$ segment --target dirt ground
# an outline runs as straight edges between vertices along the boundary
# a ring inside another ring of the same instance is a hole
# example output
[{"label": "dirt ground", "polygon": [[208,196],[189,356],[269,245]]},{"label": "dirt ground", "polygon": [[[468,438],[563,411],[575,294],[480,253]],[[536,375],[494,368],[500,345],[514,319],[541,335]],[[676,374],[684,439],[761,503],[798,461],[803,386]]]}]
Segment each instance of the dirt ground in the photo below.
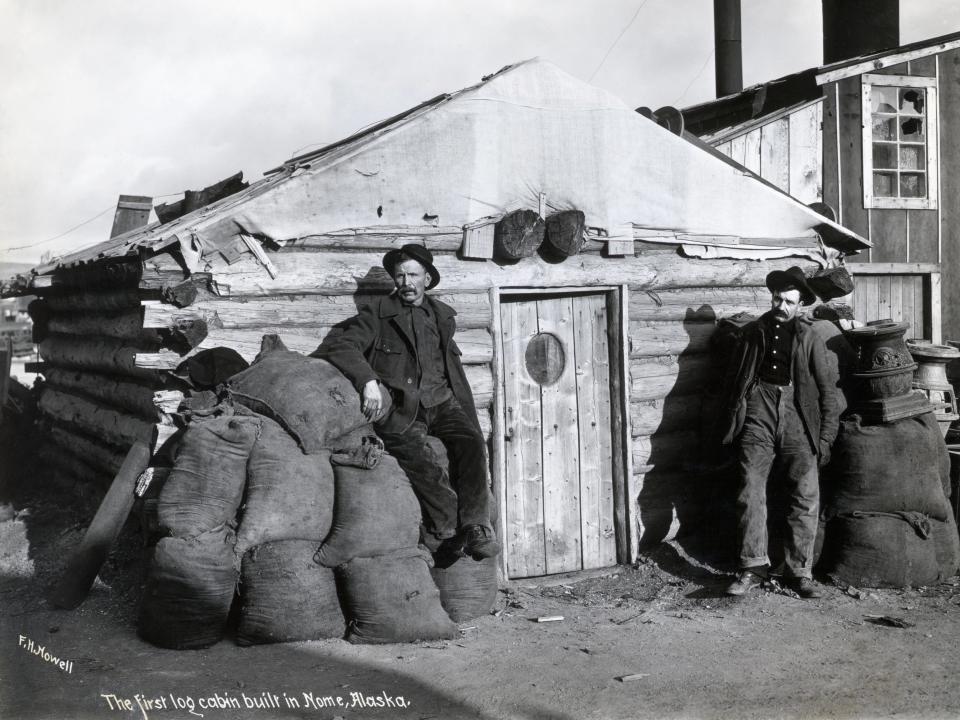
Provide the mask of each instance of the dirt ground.
[{"label": "dirt ground", "polygon": [[[28,444],[7,435],[0,474],[0,718],[252,718],[358,718],[579,720],[589,718],[960,718],[960,579],[929,588],[883,590],[827,588],[823,600],[805,601],[770,588],[737,600],[721,594],[731,571],[723,559],[703,560],[709,549],[675,541],[661,545],[634,567],[617,567],[596,575],[513,582],[501,589],[494,613],[462,625],[459,640],[361,647],[338,640],[241,648],[229,637],[209,650],[177,652],[155,648],[136,637],[135,622],[143,544],[134,523],[129,524],[87,601],[75,611],[54,611],[44,599],[97,507],[94,496],[67,485],[51,498],[48,477]],[[68,673],[52,661],[52,657],[71,662]],[[562,616],[554,622],[536,622],[543,616]]]}]

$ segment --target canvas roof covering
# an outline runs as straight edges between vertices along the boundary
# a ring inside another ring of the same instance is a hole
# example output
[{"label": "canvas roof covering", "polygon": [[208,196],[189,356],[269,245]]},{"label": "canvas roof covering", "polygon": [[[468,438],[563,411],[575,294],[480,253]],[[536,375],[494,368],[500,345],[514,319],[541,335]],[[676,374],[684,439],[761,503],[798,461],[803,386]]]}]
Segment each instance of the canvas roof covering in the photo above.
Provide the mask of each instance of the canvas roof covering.
[{"label": "canvas roof covering", "polygon": [[197,259],[223,237],[226,225],[254,236],[281,242],[306,236],[360,228],[436,225],[455,228],[522,207],[537,209],[540,193],[545,193],[549,210],[578,209],[585,213],[588,226],[606,229],[612,237],[639,228],[710,237],[733,237],[744,243],[762,245],[764,240],[815,237],[819,227],[827,243],[851,253],[870,244],[863,238],[832,222],[746,172],[644,118],[612,94],[578,80],[545,60],[533,59],[507,67],[477,85],[431,101],[397,118],[338,144],[291,161],[243,191],[165,225],[135,231],[59,260],[61,265],[120,255],[192,239],[188,254]]}]

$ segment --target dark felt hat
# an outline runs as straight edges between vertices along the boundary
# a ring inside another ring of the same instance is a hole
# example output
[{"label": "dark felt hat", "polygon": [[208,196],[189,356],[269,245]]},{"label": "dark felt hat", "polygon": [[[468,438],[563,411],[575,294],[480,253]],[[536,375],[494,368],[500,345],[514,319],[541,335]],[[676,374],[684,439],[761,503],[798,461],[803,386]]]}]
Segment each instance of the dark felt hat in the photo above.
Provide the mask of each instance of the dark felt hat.
[{"label": "dark felt hat", "polygon": [[426,248],[417,244],[409,243],[398,249],[389,250],[383,257],[382,265],[392,277],[394,268],[397,263],[407,258],[415,260],[423,266],[429,273],[431,277],[430,283],[425,286],[427,290],[431,289],[439,283],[440,275],[433,263],[432,253]]},{"label": "dark felt hat", "polygon": [[784,271],[776,270],[769,273],[766,277],[766,287],[772,292],[794,289],[799,290],[802,305],[809,305],[816,301],[816,296],[808,284],[802,269],[797,266],[793,266]]}]

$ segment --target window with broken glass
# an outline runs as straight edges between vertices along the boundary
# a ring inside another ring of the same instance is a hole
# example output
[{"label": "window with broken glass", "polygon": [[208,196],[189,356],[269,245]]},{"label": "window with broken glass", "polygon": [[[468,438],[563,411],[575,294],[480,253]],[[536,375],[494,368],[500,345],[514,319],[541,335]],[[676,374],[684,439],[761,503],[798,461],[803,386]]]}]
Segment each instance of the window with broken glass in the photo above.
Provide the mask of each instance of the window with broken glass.
[{"label": "window with broken glass", "polygon": [[862,92],[863,108],[864,208],[936,209],[937,205],[938,179],[936,78],[906,76],[865,74],[863,78]]}]

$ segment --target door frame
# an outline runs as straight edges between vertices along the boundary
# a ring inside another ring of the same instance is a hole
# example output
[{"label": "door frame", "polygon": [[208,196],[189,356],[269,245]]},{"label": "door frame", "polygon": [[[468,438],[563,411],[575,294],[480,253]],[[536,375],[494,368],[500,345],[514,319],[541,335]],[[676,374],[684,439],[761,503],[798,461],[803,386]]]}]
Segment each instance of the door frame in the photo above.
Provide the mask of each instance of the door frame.
[{"label": "door frame", "polygon": [[629,365],[629,324],[628,285],[585,286],[491,287],[489,293],[492,316],[491,326],[493,353],[492,471],[493,489],[498,508],[496,530],[505,548],[500,555],[500,570],[503,578],[508,579],[506,544],[509,540],[505,525],[507,516],[505,418],[503,341],[501,319],[501,297],[524,295],[536,296],[579,293],[602,294],[606,298],[608,333],[611,351],[610,379],[612,460],[616,554],[618,564],[629,564],[637,558],[634,503],[629,498],[635,497],[632,464]]}]

